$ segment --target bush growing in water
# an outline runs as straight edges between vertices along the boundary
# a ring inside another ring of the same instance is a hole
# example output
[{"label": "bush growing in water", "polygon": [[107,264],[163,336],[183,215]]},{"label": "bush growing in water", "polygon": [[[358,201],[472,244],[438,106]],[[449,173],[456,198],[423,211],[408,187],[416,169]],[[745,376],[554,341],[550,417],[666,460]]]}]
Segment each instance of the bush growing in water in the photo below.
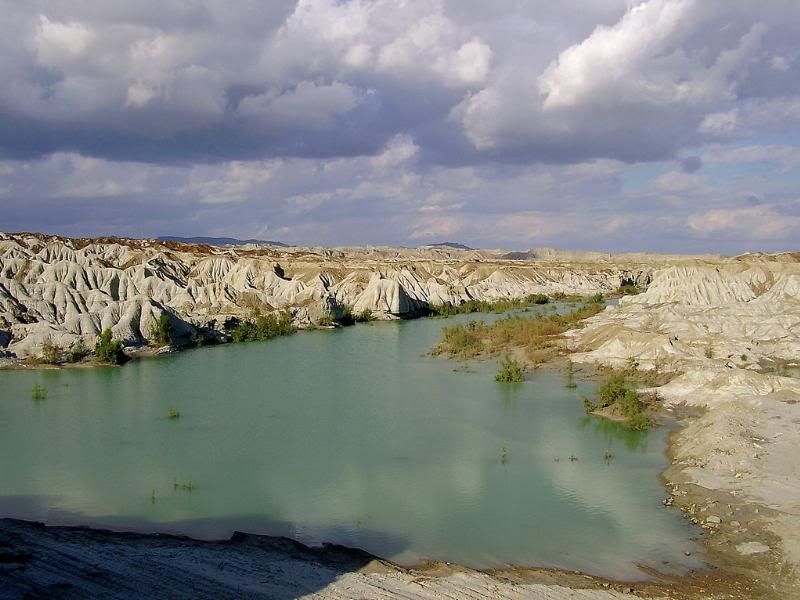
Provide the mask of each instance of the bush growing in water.
[{"label": "bush growing in water", "polygon": [[498,370],[494,381],[506,383],[521,383],[524,379],[524,372],[522,366],[515,360],[509,356],[507,354],[502,361],[498,365]]},{"label": "bush growing in water", "polygon": [[618,413],[626,419],[626,425],[632,430],[646,430],[653,426],[652,420],[646,415],[646,405],[642,400],[640,393],[626,381],[624,374],[620,373],[614,373],[598,386],[597,395],[597,402],[593,403],[587,398],[582,399],[587,412],[591,412],[595,410],[609,408]]},{"label": "bush growing in water", "polygon": [[120,364],[124,358],[124,354],[122,351],[122,342],[119,340],[113,340],[113,335],[111,329],[105,329],[102,332],[96,345],[95,351],[99,361],[111,364]]},{"label": "bush growing in water", "polygon": [[457,325],[450,327],[444,327],[442,330],[443,337],[436,351],[438,353],[445,352],[453,356],[457,356],[463,358],[468,358],[476,356],[483,350],[483,338],[486,328],[484,323],[477,321],[471,321],[465,325]]}]

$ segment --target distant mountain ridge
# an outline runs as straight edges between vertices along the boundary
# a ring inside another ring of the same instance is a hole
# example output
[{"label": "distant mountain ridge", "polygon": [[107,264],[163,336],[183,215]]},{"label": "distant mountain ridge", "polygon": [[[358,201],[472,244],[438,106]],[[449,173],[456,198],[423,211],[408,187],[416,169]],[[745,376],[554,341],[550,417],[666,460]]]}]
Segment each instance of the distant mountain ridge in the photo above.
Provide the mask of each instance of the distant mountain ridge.
[{"label": "distant mountain ridge", "polygon": [[280,247],[290,247],[287,244],[276,241],[253,239],[241,240],[236,238],[220,237],[204,237],[200,236],[196,237],[161,236],[156,239],[161,242],[170,241],[191,244],[204,244],[216,246],[239,246],[249,244],[253,244]]},{"label": "distant mountain ridge", "polygon": [[435,247],[444,248],[457,249],[461,250],[465,250],[469,251],[475,249],[460,243],[454,242],[441,242],[439,243],[434,243],[425,245],[424,247],[431,248],[437,248]]}]

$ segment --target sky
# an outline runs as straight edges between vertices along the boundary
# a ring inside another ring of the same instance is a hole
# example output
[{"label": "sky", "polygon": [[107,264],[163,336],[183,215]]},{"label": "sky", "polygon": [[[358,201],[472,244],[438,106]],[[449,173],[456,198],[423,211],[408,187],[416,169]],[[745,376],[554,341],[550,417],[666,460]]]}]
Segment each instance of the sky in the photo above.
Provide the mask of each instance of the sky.
[{"label": "sky", "polygon": [[267,239],[305,245],[409,245],[455,240],[475,247],[520,249],[544,246],[610,251],[711,252],[800,250],[800,2],[793,0],[269,0],[0,0],[0,230],[45,232],[73,236],[224,236]]}]

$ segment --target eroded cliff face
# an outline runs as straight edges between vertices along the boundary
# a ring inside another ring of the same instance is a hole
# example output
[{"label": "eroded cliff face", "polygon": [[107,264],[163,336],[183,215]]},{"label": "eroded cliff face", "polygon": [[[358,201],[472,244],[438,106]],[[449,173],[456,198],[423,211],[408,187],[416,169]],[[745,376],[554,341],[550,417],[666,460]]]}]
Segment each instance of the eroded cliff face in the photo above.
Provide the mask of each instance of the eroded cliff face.
[{"label": "eroded cliff face", "polygon": [[618,305],[589,320],[585,329],[573,332],[573,347],[587,350],[572,357],[579,362],[601,362],[618,368],[633,360],[643,368],[680,371],[700,369],[742,369],[755,371],[778,362],[797,360],[800,356],[800,263],[779,261],[751,261],[740,258],[721,262],[715,265],[689,265],[673,266],[655,271],[649,289],[643,294],[622,298]]},{"label": "eroded cliff face", "polygon": [[21,358],[38,354],[47,340],[65,349],[81,340],[91,348],[101,330],[108,328],[129,347],[146,343],[162,312],[170,315],[177,338],[187,340],[195,336],[220,336],[222,325],[227,319],[247,317],[256,307],[263,312],[288,310],[299,327],[311,326],[327,315],[349,307],[356,313],[368,310],[381,319],[409,316],[432,305],[521,297],[536,293],[586,294],[612,291],[625,281],[647,281],[652,268],[647,264],[600,261],[566,264],[554,259],[535,261],[502,260],[496,252],[434,248],[412,249],[370,248],[229,248],[140,240],[77,240],[28,234],[0,234],[0,348],[8,357]]}]

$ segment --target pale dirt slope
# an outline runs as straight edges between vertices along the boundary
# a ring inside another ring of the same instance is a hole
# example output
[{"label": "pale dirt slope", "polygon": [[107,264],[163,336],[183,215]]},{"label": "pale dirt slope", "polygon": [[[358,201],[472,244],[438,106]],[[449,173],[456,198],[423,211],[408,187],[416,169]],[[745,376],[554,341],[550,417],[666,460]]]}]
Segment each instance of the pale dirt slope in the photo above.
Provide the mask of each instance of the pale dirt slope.
[{"label": "pale dirt slope", "polygon": [[627,298],[588,321],[586,328],[572,332],[573,361],[673,371],[681,375],[656,390],[666,406],[679,411],[688,407],[704,411],[701,416],[684,421],[685,428],[672,438],[673,466],[667,474],[676,503],[708,531],[713,549],[731,558],[739,569],[759,571],[777,589],[786,589],[792,597],[800,597],[797,581],[800,564],[800,379],[780,375],[800,363],[800,264],[786,260],[768,261],[762,254],[717,265],[672,267],[656,271],[647,293]]}]

